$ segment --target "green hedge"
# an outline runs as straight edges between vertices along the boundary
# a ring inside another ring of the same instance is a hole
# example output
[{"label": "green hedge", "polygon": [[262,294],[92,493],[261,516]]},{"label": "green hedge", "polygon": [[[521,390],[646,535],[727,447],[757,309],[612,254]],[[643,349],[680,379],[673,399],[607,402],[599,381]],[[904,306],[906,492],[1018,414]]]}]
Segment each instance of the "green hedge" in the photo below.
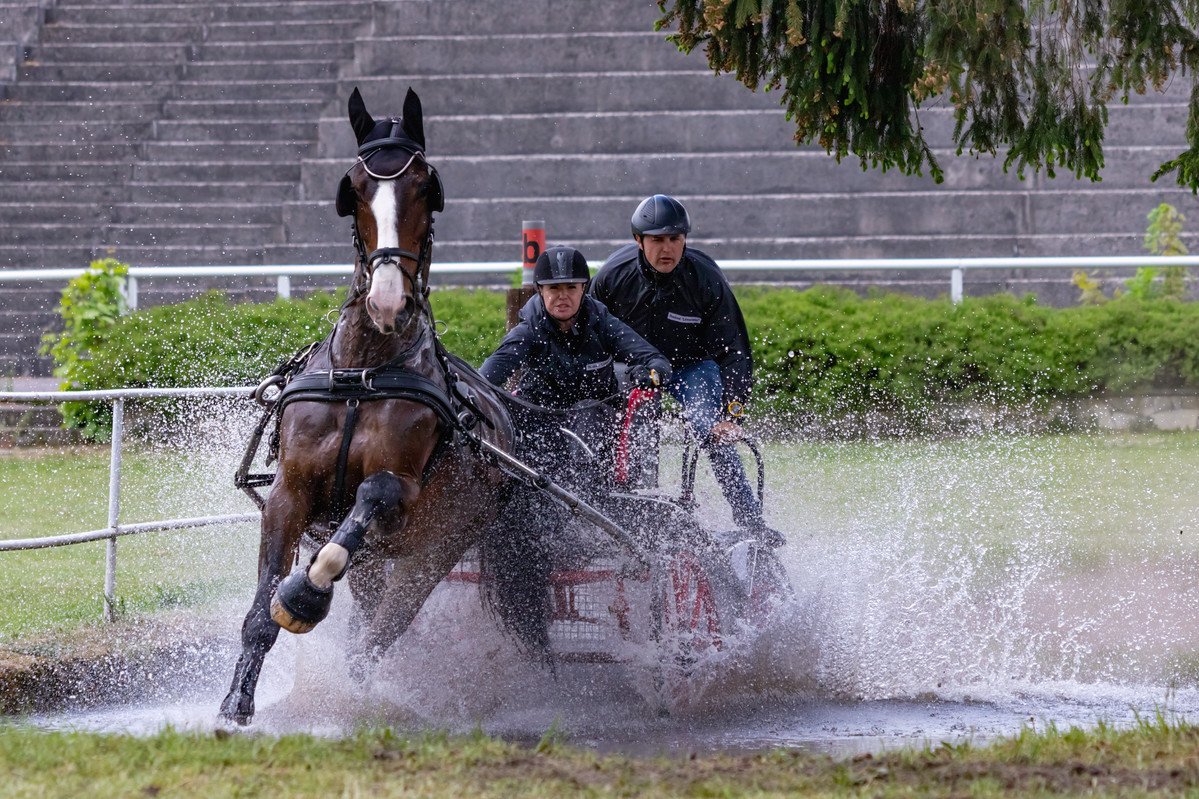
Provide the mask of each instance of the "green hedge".
[{"label": "green hedge", "polygon": [[755,347],[759,399],[775,411],[794,411],[833,419],[874,410],[915,421],[946,401],[977,401],[998,407],[1031,406],[1051,400],[1158,387],[1199,387],[1199,304],[1167,299],[1143,300],[1127,297],[1100,305],[1057,309],[1038,305],[1032,297],[1020,299],[1004,294],[965,299],[959,304],[892,294],[861,297],[847,290],[820,287],[805,291],[755,289],[738,292]]},{"label": "green hedge", "polygon": [[[999,407],[1016,407],[1150,387],[1199,387],[1199,303],[1125,297],[1101,305],[1054,309],[1003,294],[964,300],[961,304],[890,294],[861,297],[849,291],[822,287],[803,291],[758,288],[737,290],[754,343],[758,381],[755,400],[759,409],[837,419],[876,410],[915,423],[944,402],[975,401]],[[118,319],[103,345],[92,345],[85,363],[75,365],[71,378],[78,388],[254,383],[294,350],[327,334],[340,299],[323,293],[301,300],[235,305],[215,292],[189,302],[147,309]],[[504,296],[499,292],[450,289],[433,292],[432,303],[447,347],[473,363],[479,364],[503,336]]]},{"label": "green hedge", "polygon": [[[329,332],[343,296],[321,293],[297,300],[233,304],[221,293],[211,292],[191,301],[141,310],[118,319],[106,344],[93,348],[89,362],[75,371],[74,380],[78,388],[112,388],[124,386],[186,386],[254,384],[270,372],[279,362],[307,344],[325,337]],[[503,332],[504,296],[488,291],[435,292],[433,303],[436,316],[446,321],[443,339],[452,350],[479,364]]]}]

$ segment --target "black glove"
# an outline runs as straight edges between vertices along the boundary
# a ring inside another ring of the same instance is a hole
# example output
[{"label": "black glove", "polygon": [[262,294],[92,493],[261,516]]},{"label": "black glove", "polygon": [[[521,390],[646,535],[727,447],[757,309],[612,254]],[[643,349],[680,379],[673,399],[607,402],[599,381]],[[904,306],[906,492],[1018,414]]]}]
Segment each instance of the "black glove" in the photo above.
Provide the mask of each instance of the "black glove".
[{"label": "black glove", "polygon": [[632,382],[636,388],[645,389],[656,389],[660,387],[661,383],[659,375],[656,369],[644,367],[637,367],[631,371],[630,376]]}]

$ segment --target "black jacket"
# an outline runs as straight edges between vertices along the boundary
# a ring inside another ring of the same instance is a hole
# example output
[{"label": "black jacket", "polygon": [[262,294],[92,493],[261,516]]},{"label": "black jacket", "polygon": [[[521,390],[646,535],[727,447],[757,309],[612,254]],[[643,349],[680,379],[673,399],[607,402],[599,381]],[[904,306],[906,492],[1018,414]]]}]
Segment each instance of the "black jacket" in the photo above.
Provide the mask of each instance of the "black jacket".
[{"label": "black jacket", "polygon": [[534,295],[520,311],[521,322],[507,334],[497,349],[486,360],[479,371],[493,384],[502,385],[523,366],[519,384],[520,396],[545,407],[566,408],[580,401],[604,399],[616,393],[618,389],[613,367],[614,359],[645,370],[656,369],[664,382],[669,377],[670,365],[665,357],[627,325],[608,312],[604,305],[585,295],[575,324],[569,331],[561,331],[547,313],[539,295]]},{"label": "black jacket", "polygon": [[716,361],[720,369],[724,391],[724,402],[746,401],[753,385],[751,348],[745,322],[732,290],[716,262],[702,251],[687,247],[679,265],[669,273],[659,273],[644,261],[636,244],[629,244],[613,252],[592,281],[591,294],[666,356],[676,371],[704,360]]}]

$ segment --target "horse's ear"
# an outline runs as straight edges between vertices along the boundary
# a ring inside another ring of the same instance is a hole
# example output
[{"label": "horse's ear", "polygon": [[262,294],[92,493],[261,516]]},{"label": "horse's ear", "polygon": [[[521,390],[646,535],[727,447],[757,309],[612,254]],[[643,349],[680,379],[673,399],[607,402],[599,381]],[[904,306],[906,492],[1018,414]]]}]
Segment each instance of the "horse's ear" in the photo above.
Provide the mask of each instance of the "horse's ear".
[{"label": "horse's ear", "polygon": [[336,209],[339,216],[344,217],[353,215],[357,208],[357,194],[353,186],[350,176],[347,174],[342,178],[338,188],[336,200]]},{"label": "horse's ear", "polygon": [[365,138],[374,129],[375,121],[369,113],[357,87],[354,87],[348,103],[349,118],[357,140],[358,144],[362,144]]},{"label": "horse's ear", "polygon": [[404,101],[402,114],[403,126],[409,137],[422,147],[426,146],[423,129],[423,115],[421,103],[417,94],[409,87]]}]

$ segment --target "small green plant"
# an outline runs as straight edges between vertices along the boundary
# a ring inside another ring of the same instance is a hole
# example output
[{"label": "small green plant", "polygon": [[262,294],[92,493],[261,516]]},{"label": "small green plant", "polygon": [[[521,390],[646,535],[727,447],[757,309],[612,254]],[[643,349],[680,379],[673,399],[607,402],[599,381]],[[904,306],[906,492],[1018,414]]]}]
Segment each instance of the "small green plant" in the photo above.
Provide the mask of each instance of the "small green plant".
[{"label": "small green plant", "polygon": [[[1114,297],[1126,296],[1138,300],[1149,300],[1162,297],[1185,299],[1187,267],[1154,267],[1146,266],[1138,268],[1134,276],[1124,281],[1124,286],[1115,290]],[[1162,256],[1185,255],[1188,251],[1181,238],[1182,228],[1186,218],[1175,207],[1167,203],[1162,203],[1148,213],[1148,225],[1143,244],[1148,253]],[[1097,305],[1107,301],[1100,282],[1092,277],[1084,270],[1075,270],[1071,282],[1080,290],[1079,303],[1085,305]]]},{"label": "small green plant", "polygon": [[[92,261],[84,273],[68,282],[62,293],[57,311],[63,322],[62,331],[46,333],[42,339],[41,353],[52,356],[55,364],[53,375],[61,379],[61,388],[65,390],[78,387],[84,371],[96,352],[107,344],[121,315],[126,311],[126,301],[121,289],[129,266],[111,258]],[[63,403],[61,409],[65,427],[81,429],[90,440],[105,440],[110,434],[111,413],[105,403]]]},{"label": "small green plant", "polygon": [[1099,305],[1109,300],[1103,292],[1102,283],[1088,274],[1085,270],[1077,269],[1072,273],[1072,284],[1080,290],[1079,302],[1083,305]]},{"label": "small green plant", "polygon": [[[1148,214],[1149,225],[1144,240],[1144,248],[1154,255],[1171,256],[1186,255],[1188,250],[1181,238],[1182,227],[1186,217],[1169,203],[1162,203]],[[1161,295],[1180,299],[1184,298],[1186,289],[1186,267],[1174,266],[1161,268],[1162,281]]]}]

